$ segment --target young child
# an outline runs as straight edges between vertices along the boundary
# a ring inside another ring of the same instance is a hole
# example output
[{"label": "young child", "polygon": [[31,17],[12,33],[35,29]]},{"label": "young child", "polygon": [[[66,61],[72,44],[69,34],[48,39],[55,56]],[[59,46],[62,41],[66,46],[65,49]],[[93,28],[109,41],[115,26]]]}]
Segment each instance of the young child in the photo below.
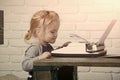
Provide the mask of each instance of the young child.
[{"label": "young child", "polygon": [[24,41],[27,41],[31,39],[32,38],[34,39],[34,43],[31,44],[28,48],[25,53],[25,58],[22,63],[22,66],[23,70],[28,71],[28,72],[32,70],[33,66],[33,61],[38,60],[49,58],[51,56],[50,52],[54,49],[53,48],[49,43],[52,43],[52,45],[55,41],[57,37],[57,33],[60,25],[59,17],[57,13],[53,11],[49,11],[41,10],[43,11],[39,11],[34,14],[31,20],[30,25],[30,29],[29,29],[27,34],[26,34],[24,39],[26,40]]},{"label": "young child", "polygon": [[[30,74],[33,72],[31,72],[33,68],[33,63],[35,60],[39,60],[49,58],[51,57],[51,53],[49,53],[53,50],[54,50],[52,46],[49,44],[51,44],[55,43],[57,36],[58,31],[60,24],[59,16],[56,12],[52,11],[48,11],[43,10],[36,12],[33,16],[30,23],[30,29],[29,29],[27,34],[26,34],[24,39],[25,39],[26,42],[32,38],[32,40],[35,42],[31,43],[31,44],[27,49],[25,52],[25,57],[22,63],[22,66],[23,70],[24,70],[30,73]],[[65,47],[71,42],[67,42],[60,47],[59,48]],[[31,78],[30,80],[32,80]]]}]

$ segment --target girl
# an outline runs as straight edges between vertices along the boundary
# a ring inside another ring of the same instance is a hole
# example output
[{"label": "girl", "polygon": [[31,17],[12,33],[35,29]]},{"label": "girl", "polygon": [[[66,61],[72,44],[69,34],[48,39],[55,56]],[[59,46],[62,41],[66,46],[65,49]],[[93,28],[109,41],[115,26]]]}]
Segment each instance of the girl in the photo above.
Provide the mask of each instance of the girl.
[{"label": "girl", "polygon": [[25,39],[26,42],[32,38],[34,39],[34,43],[31,44],[28,48],[25,53],[25,57],[22,63],[22,66],[23,70],[30,72],[32,70],[33,66],[33,61],[38,60],[49,58],[50,58],[51,54],[50,53],[53,49],[53,47],[48,43],[52,43],[52,45],[55,41],[57,37],[57,33],[60,25],[60,22],[59,17],[57,13],[53,11],[49,11],[41,10],[43,11],[39,11],[34,14],[31,20],[30,25],[30,29],[29,29],[27,34],[26,34],[24,39]]},{"label": "girl", "polygon": [[[36,60],[47,59],[45,58],[50,58],[51,54],[50,52],[54,49],[53,48],[50,44],[51,42],[51,44],[55,43],[57,37],[57,33],[60,25],[60,22],[59,17],[57,13],[53,11],[49,11],[41,10],[43,11],[39,11],[34,14],[31,20],[30,25],[30,29],[29,29],[27,34],[26,34],[24,39],[25,39],[26,42],[32,38],[34,42],[29,46],[25,52],[25,57],[22,63],[22,66],[23,70],[28,71],[30,74],[31,76],[33,67],[33,62]],[[60,74],[60,77],[58,74],[58,78],[62,79],[63,80],[68,80],[65,77],[67,76],[62,73],[68,74],[71,68],[68,70],[68,67],[61,67],[59,72],[57,73]],[[65,47],[71,42],[67,42],[65,43],[60,47],[59,48]],[[65,73],[66,71],[63,71],[66,70],[67,68],[68,72],[67,70],[68,73]],[[27,78],[30,80],[32,80],[32,78]],[[61,76],[61,74],[62,74],[64,75]]]}]

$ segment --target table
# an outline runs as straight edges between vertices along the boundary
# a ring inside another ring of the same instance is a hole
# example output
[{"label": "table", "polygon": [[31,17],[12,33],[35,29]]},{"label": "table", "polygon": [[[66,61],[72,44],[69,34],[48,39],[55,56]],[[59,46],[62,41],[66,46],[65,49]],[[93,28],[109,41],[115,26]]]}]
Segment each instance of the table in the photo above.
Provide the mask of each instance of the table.
[{"label": "table", "polygon": [[120,67],[120,58],[106,58],[102,57],[92,58],[62,58],[56,57],[58,58],[53,57],[50,59],[48,59],[35,61],[33,65],[36,66],[86,66],[101,67]]},{"label": "table", "polygon": [[[33,65],[34,65],[34,69],[35,67],[39,67],[44,66],[42,67],[47,66],[83,66],[98,67],[120,67],[120,58],[107,58],[103,57],[91,58],[70,58],[66,57],[68,58],[62,57],[63,58],[57,57],[53,57],[50,59],[48,59],[35,61]],[[77,74],[77,69],[76,72]],[[34,79],[37,80],[39,79]],[[77,78],[77,75],[76,76]]]}]

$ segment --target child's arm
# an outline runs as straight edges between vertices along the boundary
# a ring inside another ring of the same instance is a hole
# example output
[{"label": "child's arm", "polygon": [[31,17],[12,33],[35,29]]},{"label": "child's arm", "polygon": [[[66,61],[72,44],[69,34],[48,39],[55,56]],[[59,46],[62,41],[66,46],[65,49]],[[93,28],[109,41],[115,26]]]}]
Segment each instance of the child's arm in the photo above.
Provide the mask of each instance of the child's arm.
[{"label": "child's arm", "polygon": [[43,59],[50,58],[51,54],[50,52],[46,52],[42,53],[42,49],[41,45],[38,49],[38,46],[34,45],[31,46],[27,49],[25,53],[25,57],[22,63],[22,66],[23,70],[28,71],[32,70],[33,68],[33,63],[35,60],[39,60]]},{"label": "child's arm", "polygon": [[49,52],[44,52],[43,54],[39,55],[39,60],[49,58],[51,57],[51,53]]},{"label": "child's arm", "polygon": [[[26,51],[24,56],[24,60],[22,61],[22,68],[23,68],[23,70],[28,71],[32,70],[33,67],[33,61],[35,61],[35,60],[39,60],[39,55],[42,54],[42,51],[41,51],[42,49],[42,48],[38,50],[38,47],[34,45],[31,46]],[[39,53],[41,51],[41,53]],[[39,50],[40,50],[40,51]]]}]

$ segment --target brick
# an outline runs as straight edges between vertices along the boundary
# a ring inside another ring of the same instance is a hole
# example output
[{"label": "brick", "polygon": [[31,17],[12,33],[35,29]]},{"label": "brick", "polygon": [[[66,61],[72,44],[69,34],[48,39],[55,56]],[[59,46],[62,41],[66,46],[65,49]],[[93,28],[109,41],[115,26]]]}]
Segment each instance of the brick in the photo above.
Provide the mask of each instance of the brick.
[{"label": "brick", "polygon": [[61,14],[62,13],[70,13],[74,14],[78,12],[78,5],[79,5],[77,0],[70,1],[66,0],[65,1],[61,0],[59,0],[59,3],[58,8]]},{"label": "brick", "polygon": [[12,39],[14,38],[15,39],[19,39],[23,36],[22,35],[21,31],[5,31],[4,34],[5,37],[3,37],[9,39],[7,38]]},{"label": "brick", "polygon": [[0,76],[2,76],[12,73],[10,71],[0,71]]},{"label": "brick", "polygon": [[78,12],[78,7],[76,5],[75,7],[69,6],[57,5],[58,6],[53,7],[55,6],[50,6],[44,7],[45,10],[49,10],[56,11],[59,15],[61,19],[61,14],[77,14]]},{"label": "brick", "polygon": [[106,49],[108,50],[107,53],[110,54],[116,54],[114,55],[118,54],[116,55],[120,54],[119,51],[120,53],[120,49],[119,48],[109,47]]},{"label": "brick", "polygon": [[[29,28],[29,23],[18,23],[20,24],[16,23],[9,23],[11,24],[7,24],[9,25],[9,29],[12,29],[10,30],[15,32],[19,32],[20,33],[21,31],[21,34],[23,30],[24,32],[26,29],[26,32]],[[11,31],[9,31],[8,30],[8,29],[5,31],[9,32]],[[7,27],[8,27],[8,26],[7,25]],[[21,26],[22,26],[22,27],[21,28]]]},{"label": "brick", "polygon": [[120,72],[120,68],[118,67],[91,67],[90,71],[91,70],[93,72]]},{"label": "brick", "polygon": [[108,14],[110,13],[106,13],[100,14],[102,13],[98,14],[91,14],[87,16],[89,16],[88,21],[91,22],[92,21],[96,22],[100,22],[103,21],[101,22],[106,21],[114,19],[112,18],[113,14],[112,13]]},{"label": "brick", "polygon": [[13,47],[24,47],[29,45],[25,43],[24,40],[25,39],[12,39],[14,40],[9,40],[10,45],[9,43],[9,45]]},{"label": "brick", "polygon": [[113,39],[117,39],[118,38],[119,40],[120,36],[119,31],[113,31],[115,32],[111,32],[108,37]]},{"label": "brick", "polygon": [[51,6],[55,5],[53,6],[57,5],[58,1],[59,0],[51,0],[53,1],[49,0],[35,0],[37,1],[31,0],[25,0],[25,4],[31,6]]},{"label": "brick", "polygon": [[75,22],[81,23],[82,21],[82,23],[86,21],[88,17],[84,14],[82,14],[78,16],[75,14],[65,14],[60,16],[61,18],[61,22],[68,23],[77,23]]},{"label": "brick", "polygon": [[23,60],[23,55],[10,55],[10,62],[16,63],[20,62],[19,63]]},{"label": "brick", "polygon": [[120,48],[120,44],[118,43],[120,43],[120,39],[116,39],[112,40],[112,46],[117,47],[115,48]]},{"label": "brick", "polygon": [[22,54],[22,49],[17,47],[1,47],[0,50],[0,54],[7,55],[8,55],[15,54],[13,55],[18,54]]},{"label": "brick", "polygon": [[[119,20],[120,16],[119,17],[120,12],[119,10],[120,8],[114,8],[115,9],[113,10],[118,12],[114,14],[114,16],[117,20],[118,18]],[[120,7],[120,6],[119,5],[119,7]]]},{"label": "brick", "polygon": [[105,31],[99,31],[95,30],[97,31],[91,31],[91,37],[92,39],[96,38],[100,38],[104,32]]},{"label": "brick", "polygon": [[11,23],[4,23],[4,30],[8,31],[9,29],[10,31],[10,27]]},{"label": "brick", "polygon": [[[85,4],[84,5],[79,5],[79,11],[80,13],[88,14],[89,16],[91,16],[91,14],[93,15],[94,14],[96,15],[96,14],[105,14],[105,13],[108,13],[109,14],[111,13],[112,14],[113,9],[110,8],[104,9],[103,7],[100,6],[94,6],[90,4],[89,5]],[[101,20],[96,20],[96,21],[102,21],[102,19]],[[94,20],[92,19],[92,20]],[[94,4],[95,5],[95,4]],[[90,5],[90,6],[89,6]],[[106,20],[106,19],[105,20]]]},{"label": "brick", "polygon": [[120,73],[113,73],[112,76],[113,76],[113,80],[120,80]]},{"label": "brick", "polygon": [[[92,31],[91,34],[91,38],[99,38],[103,35],[104,31]],[[111,32],[107,37],[107,39],[112,38],[112,39],[119,38],[120,37],[120,33],[119,35],[118,32],[113,32],[115,33]]]},{"label": "brick", "polygon": [[3,70],[1,71],[6,70],[6,71],[9,70],[7,71],[12,70],[17,70],[15,71],[19,70],[23,70],[21,68],[21,63],[0,63],[0,70]]},{"label": "brick", "polygon": [[77,30],[76,33],[77,35],[81,37],[86,39],[89,38],[90,38],[90,32],[88,31],[81,31]]},{"label": "brick", "polygon": [[4,63],[9,62],[9,56],[7,55],[0,55],[0,63]]},{"label": "brick", "polygon": [[22,70],[23,71],[12,71],[11,73],[23,79],[28,77],[28,72],[26,72]]},{"label": "brick", "polygon": [[64,6],[68,5],[66,6],[73,6],[71,5],[75,6],[73,5],[78,5],[78,1],[79,0],[69,1],[65,0],[67,1],[59,0],[59,4]]},{"label": "brick", "polygon": [[78,75],[78,80],[113,80],[110,78],[112,78],[110,73],[96,73],[88,72],[90,73],[86,72],[79,72]]},{"label": "brick", "polygon": [[12,5],[17,6],[25,5],[24,4],[24,0],[19,0],[21,1],[17,0],[9,0],[11,1],[7,0],[1,0],[0,2],[0,6],[1,5],[14,6]]},{"label": "brick", "polygon": [[[112,1],[103,1],[105,0],[97,1],[98,0],[95,1],[96,5],[103,5],[101,6],[112,4],[114,2]],[[112,7],[113,7],[113,5],[109,5]]]},{"label": "brick", "polygon": [[106,47],[112,47],[112,40],[110,39],[106,39],[105,42],[104,42]]},{"label": "brick", "polygon": [[[31,18],[31,14],[32,15],[36,12],[40,10],[43,10],[43,8],[38,6],[19,6],[13,7],[15,6],[11,7],[10,6],[10,11],[11,9],[12,13],[23,16],[27,18]],[[21,17],[21,19],[22,19],[22,18]]]},{"label": "brick", "polygon": [[81,72],[89,72],[90,71],[90,67],[86,67],[78,66],[77,69],[78,73]]},{"label": "brick", "polygon": [[[58,6],[52,9],[52,7],[48,7],[47,9],[50,9],[55,10],[61,14],[77,14],[78,12],[78,6],[76,5],[71,6],[69,5],[63,6],[65,5],[58,5]],[[73,8],[73,6],[74,6],[74,7]]]},{"label": "brick", "polygon": [[[11,6],[6,6],[0,5],[0,10],[3,10],[5,15],[9,15],[12,14],[10,7]],[[1,5],[1,0],[0,3]]]},{"label": "brick", "polygon": [[[30,19],[31,21],[32,16],[35,12],[34,13],[29,15],[30,14],[26,15],[20,15],[21,18],[20,19],[21,22],[30,24]],[[28,25],[23,25],[26,26],[30,26]],[[31,12],[32,12],[32,11],[31,10]]]},{"label": "brick", "polygon": [[59,31],[60,29],[62,32],[62,30],[66,31],[64,30],[68,31],[70,30],[74,31],[76,28],[75,24],[71,24],[67,23],[66,24],[62,23],[64,24],[61,23]]},{"label": "brick", "polygon": [[118,20],[117,22],[113,28],[109,35],[110,35],[110,38],[120,38],[120,33],[119,35],[120,27],[119,26],[120,24]]},{"label": "brick", "polygon": [[10,22],[13,23],[20,22],[20,18],[21,19],[19,15],[7,14],[9,15],[4,15],[4,22],[6,23]]},{"label": "brick", "polygon": [[94,5],[95,1],[93,0],[88,1],[90,0],[78,0],[80,7],[81,5],[84,6],[90,6]]},{"label": "brick", "polygon": [[100,30],[105,30],[107,28],[108,24],[106,24],[103,22],[90,22],[92,23],[88,22],[86,23],[78,23],[77,26],[77,30],[86,30],[91,31],[95,30],[93,31]]}]

